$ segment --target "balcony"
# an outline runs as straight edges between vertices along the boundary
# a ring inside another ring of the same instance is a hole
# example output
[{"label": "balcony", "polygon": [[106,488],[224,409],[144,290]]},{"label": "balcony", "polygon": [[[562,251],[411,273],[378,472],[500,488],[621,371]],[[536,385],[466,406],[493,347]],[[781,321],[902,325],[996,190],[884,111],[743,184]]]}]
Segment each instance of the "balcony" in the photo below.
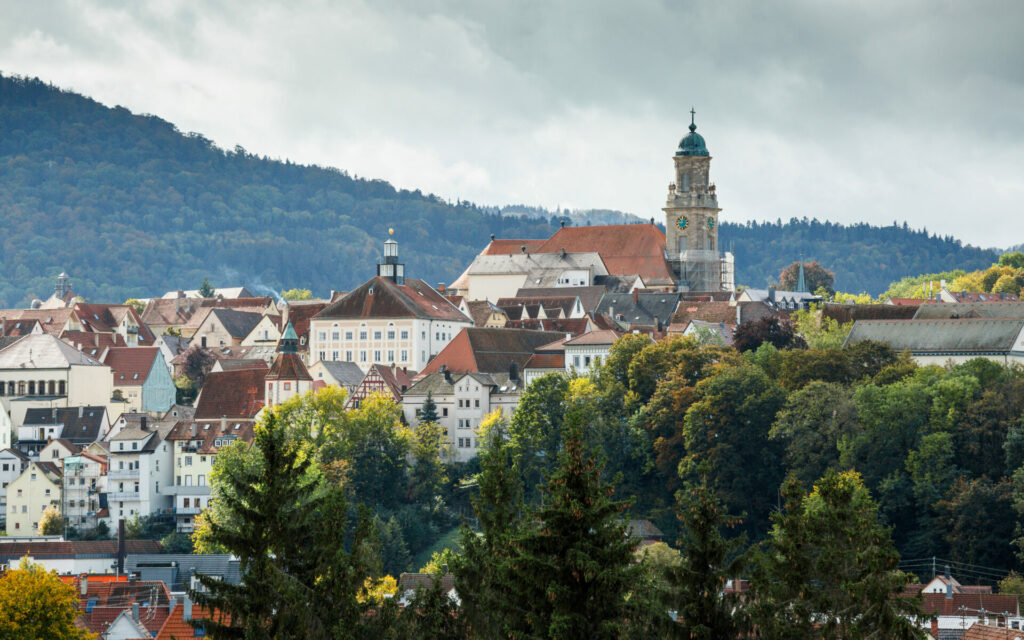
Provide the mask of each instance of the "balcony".
[{"label": "balcony", "polygon": [[110,469],[108,472],[108,479],[137,479],[140,475],[140,469]]},{"label": "balcony", "polygon": [[140,501],[140,493],[137,491],[120,491],[118,492],[108,492],[108,501]]},{"label": "balcony", "polygon": [[173,485],[167,487],[161,492],[165,495],[205,496],[211,495],[210,485]]},{"label": "balcony", "polygon": [[197,515],[202,512],[203,508],[199,507],[176,507],[174,510],[175,515]]}]

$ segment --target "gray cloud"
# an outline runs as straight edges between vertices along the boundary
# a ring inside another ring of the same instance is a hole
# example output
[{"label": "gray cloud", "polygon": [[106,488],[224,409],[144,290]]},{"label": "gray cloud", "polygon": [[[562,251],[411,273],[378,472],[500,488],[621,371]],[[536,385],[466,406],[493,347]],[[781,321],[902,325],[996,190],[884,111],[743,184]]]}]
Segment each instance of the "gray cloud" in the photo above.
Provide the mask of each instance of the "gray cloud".
[{"label": "gray cloud", "polygon": [[1015,1],[789,2],[597,2],[409,0],[405,2],[305,1],[282,3],[141,3],[86,0],[37,5],[0,1],[0,70],[38,76],[102,101],[160,115],[187,131],[200,131],[223,146],[243,145],[252,152],[341,167],[351,172],[478,203],[617,208],[646,217],[658,214],[671,173],[670,155],[685,129],[691,104],[715,158],[712,169],[726,217],[736,220],[814,216],[843,222],[903,220],[977,244],[1003,246],[1024,241],[1024,108],[1024,4]]}]

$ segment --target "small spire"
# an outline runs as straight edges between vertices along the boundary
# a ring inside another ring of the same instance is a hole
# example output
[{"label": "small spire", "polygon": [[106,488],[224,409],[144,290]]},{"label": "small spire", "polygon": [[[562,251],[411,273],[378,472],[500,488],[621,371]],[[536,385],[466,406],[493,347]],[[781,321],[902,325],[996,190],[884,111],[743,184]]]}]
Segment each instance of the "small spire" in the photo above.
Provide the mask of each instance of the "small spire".
[{"label": "small spire", "polygon": [[807,289],[805,281],[805,277],[803,257],[801,252],[800,257],[798,275],[797,292],[807,292]]},{"label": "small spire", "polygon": [[695,110],[692,106],[691,109],[691,124],[688,129],[692,132],[696,130],[695,119]]}]

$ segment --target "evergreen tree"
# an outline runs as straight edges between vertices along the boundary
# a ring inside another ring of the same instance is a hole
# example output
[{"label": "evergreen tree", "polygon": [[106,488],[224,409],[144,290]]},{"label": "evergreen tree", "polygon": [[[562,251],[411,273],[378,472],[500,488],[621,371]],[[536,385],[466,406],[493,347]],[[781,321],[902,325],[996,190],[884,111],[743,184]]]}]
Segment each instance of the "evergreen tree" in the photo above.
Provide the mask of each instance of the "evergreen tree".
[{"label": "evergreen tree", "polygon": [[395,638],[421,638],[433,640],[466,640],[470,638],[465,618],[461,613],[458,605],[443,589],[445,582],[442,575],[434,575],[430,586],[418,588],[409,603],[404,607],[395,624]]},{"label": "evergreen tree", "polygon": [[204,298],[211,298],[215,296],[215,290],[212,285],[205,276],[202,282],[198,291],[199,295]]},{"label": "evergreen tree", "polygon": [[437,423],[439,420],[436,404],[432,397],[432,393],[428,391],[428,394],[419,414],[419,423]]},{"label": "evergreen tree", "polygon": [[679,519],[683,525],[682,562],[668,569],[670,592],[668,602],[672,609],[678,612],[678,625],[673,628],[673,637],[701,640],[737,638],[744,628],[741,615],[737,610],[739,602],[735,592],[725,594],[726,581],[739,577],[743,568],[743,537],[729,539],[723,536],[723,529],[737,527],[741,519],[726,514],[723,505],[709,488],[706,465],[702,471],[700,484],[691,483],[677,494]]},{"label": "evergreen tree", "polygon": [[638,581],[640,570],[633,562],[633,541],[626,534],[626,523],[621,516],[630,503],[610,500],[614,487],[601,479],[602,466],[584,447],[581,413],[577,407],[567,411],[564,448],[559,454],[559,463],[543,488],[542,504],[533,509],[512,541],[513,554],[506,579],[513,606],[521,612],[525,629],[514,637],[527,638],[573,638],[606,639],[619,638],[625,627],[627,608],[626,596]]},{"label": "evergreen tree", "polygon": [[348,509],[342,490],[325,486],[309,454],[309,448],[289,439],[285,428],[272,413],[257,427],[251,462],[226,469],[212,489],[222,511],[233,516],[209,519],[207,539],[239,558],[242,580],[236,586],[203,575],[198,578],[208,592],[189,592],[197,603],[218,611],[227,618],[203,621],[210,638],[280,639],[285,638],[332,638],[350,631],[362,618],[356,597],[367,573],[370,533],[365,517],[347,546],[343,535],[347,528]]},{"label": "evergreen tree", "polygon": [[789,478],[780,490],[786,507],[773,516],[773,527],[755,566],[752,582],[752,592],[754,621],[763,638],[783,640],[836,640],[850,638],[920,639],[926,636],[916,623],[922,614],[915,601],[899,595],[912,577],[898,570],[899,556],[892,544],[889,530],[878,522],[878,509],[858,473],[829,471],[816,484],[811,493],[804,495],[797,479]]},{"label": "evergreen tree", "polygon": [[523,505],[522,488],[511,454],[511,448],[504,440],[504,430],[500,425],[488,428],[484,434],[487,440],[479,455],[481,470],[477,477],[479,493],[471,500],[479,527],[479,533],[466,524],[462,525],[461,536],[462,553],[453,564],[456,589],[460,596],[462,614],[475,637],[484,638],[506,637],[508,631],[521,629],[522,618],[518,611],[509,607],[507,578],[510,571],[511,540],[519,528]]}]

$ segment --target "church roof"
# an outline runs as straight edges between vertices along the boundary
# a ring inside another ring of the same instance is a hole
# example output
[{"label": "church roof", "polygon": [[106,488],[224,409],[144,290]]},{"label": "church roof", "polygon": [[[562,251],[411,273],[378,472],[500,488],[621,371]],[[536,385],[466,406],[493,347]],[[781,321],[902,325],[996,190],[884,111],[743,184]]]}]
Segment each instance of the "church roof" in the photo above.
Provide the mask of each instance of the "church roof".
[{"label": "church roof", "polygon": [[[706,157],[710,155],[704,139],[701,135],[696,133],[696,126],[692,118],[689,127],[689,133],[680,141],[676,156],[701,156]],[[691,115],[695,114],[691,109]]]},{"label": "church roof", "polygon": [[605,225],[561,228],[538,249],[538,253],[557,253],[564,250],[570,253],[595,252],[599,254],[609,275],[639,275],[645,284],[654,286],[674,284],[674,279],[665,257],[665,235],[653,224],[633,224],[629,225]]}]

